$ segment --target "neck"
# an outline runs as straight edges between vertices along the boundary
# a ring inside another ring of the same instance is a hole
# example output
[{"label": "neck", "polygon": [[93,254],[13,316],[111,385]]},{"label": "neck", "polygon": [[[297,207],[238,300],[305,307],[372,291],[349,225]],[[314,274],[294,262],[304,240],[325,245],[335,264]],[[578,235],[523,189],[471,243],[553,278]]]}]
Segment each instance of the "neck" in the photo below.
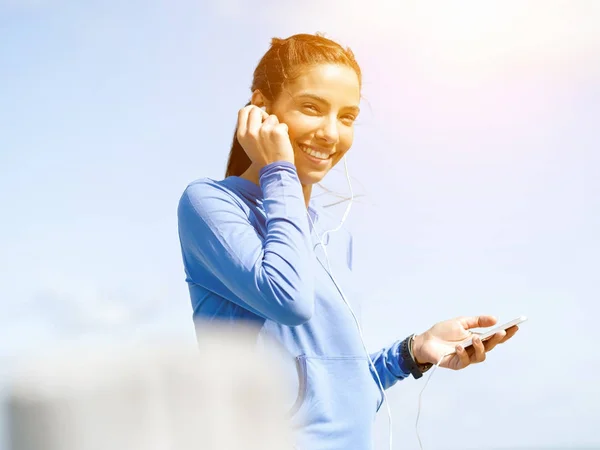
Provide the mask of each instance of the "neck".
[{"label": "neck", "polygon": [[[248,180],[254,183],[260,187],[259,178],[259,174],[260,168],[257,168],[253,163],[244,173],[240,175],[240,177]],[[312,185],[308,185],[302,184],[302,188],[306,206],[308,208],[312,191]]]}]

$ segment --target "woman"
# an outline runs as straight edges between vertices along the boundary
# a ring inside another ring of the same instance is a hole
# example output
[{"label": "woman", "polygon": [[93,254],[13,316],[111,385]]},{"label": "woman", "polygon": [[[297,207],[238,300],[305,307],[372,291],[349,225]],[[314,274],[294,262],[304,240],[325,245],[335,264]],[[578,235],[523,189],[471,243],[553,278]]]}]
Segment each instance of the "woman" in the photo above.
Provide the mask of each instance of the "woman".
[{"label": "woman", "polygon": [[367,449],[371,447],[371,430],[375,415],[383,400],[382,391],[412,374],[416,379],[433,364],[456,370],[484,360],[486,353],[518,331],[515,327],[483,343],[478,339],[467,351],[456,344],[471,335],[468,329],[492,326],[496,321],[492,316],[464,317],[439,323],[424,333],[410,336],[366,357],[360,334],[337,279],[349,276],[351,264],[350,240],[347,233],[332,234],[327,245],[329,258],[336,258],[331,249],[342,249],[347,265],[337,264],[333,278],[314,246],[322,237],[323,232],[336,226],[311,201],[312,186],[320,181],[343,157],[353,143],[353,126],[358,115],[361,92],[361,71],[351,51],[319,35],[299,34],[283,40],[275,38],[254,72],[251,102],[240,111],[224,180],[201,179],[190,184],[181,198],[178,211],[181,248],[195,319],[253,323],[260,333],[278,342],[297,361],[299,394],[291,410],[291,421],[298,429],[296,446],[300,449]]}]

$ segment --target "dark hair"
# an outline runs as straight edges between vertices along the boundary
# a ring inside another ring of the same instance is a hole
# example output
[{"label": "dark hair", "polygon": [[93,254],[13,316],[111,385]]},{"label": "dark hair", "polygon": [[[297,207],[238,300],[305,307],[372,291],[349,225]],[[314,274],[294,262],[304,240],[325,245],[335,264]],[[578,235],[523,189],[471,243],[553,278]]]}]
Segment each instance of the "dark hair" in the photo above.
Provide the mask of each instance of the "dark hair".
[{"label": "dark hair", "polygon": [[[352,51],[329,39],[320,34],[297,34],[285,39],[273,38],[269,49],[261,59],[254,72],[251,91],[260,90],[264,97],[270,101],[275,101],[281,92],[285,83],[292,80],[301,74],[302,69],[311,66],[324,63],[331,63],[345,65],[351,68],[356,72],[361,86],[362,78],[361,71]],[[236,128],[234,132],[232,145],[227,164],[225,176],[239,176],[247,170],[250,165],[251,161],[238,141]],[[251,101],[245,105],[251,105]]]}]

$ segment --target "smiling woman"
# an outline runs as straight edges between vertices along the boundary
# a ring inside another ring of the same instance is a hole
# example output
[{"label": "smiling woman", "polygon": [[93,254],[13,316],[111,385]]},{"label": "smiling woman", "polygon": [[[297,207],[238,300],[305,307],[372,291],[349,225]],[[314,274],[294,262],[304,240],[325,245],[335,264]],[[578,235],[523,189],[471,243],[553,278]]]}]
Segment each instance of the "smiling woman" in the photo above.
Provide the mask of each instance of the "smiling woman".
[{"label": "smiling woman", "polygon": [[[311,200],[312,185],[321,181],[351,148],[361,93],[361,71],[351,51],[324,37],[302,34],[284,40],[275,39],[255,70],[250,103],[238,112],[238,121],[225,178],[219,181],[203,178],[190,184],[181,198],[178,209],[179,233],[185,270],[197,327],[201,328],[205,322],[221,321],[231,326],[250,323],[256,326],[258,336],[277,342],[288,358],[281,358],[296,365],[290,381],[296,387],[289,405],[290,420],[297,431],[295,449],[370,449],[372,441],[372,427],[376,413],[385,399],[385,390],[411,375],[418,378],[435,363],[454,370],[485,359],[485,353],[513,335],[517,328],[499,332],[484,343],[474,337],[472,346],[465,350],[458,344],[471,335],[469,329],[495,325],[496,319],[490,316],[463,317],[439,323],[424,333],[410,336],[374,353],[367,353],[358,322],[344,294],[352,279],[351,240],[348,233],[331,234],[324,245],[320,228],[332,229],[327,217]],[[338,249],[348,257],[344,264],[334,260]],[[323,254],[315,251],[318,244],[322,245]]]}]

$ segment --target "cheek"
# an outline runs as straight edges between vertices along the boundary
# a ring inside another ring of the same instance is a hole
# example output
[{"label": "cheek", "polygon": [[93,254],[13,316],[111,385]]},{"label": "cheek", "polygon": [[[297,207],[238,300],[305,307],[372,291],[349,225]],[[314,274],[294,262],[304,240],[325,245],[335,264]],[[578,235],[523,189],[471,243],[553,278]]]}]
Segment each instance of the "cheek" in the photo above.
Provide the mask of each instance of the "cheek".
[{"label": "cheek", "polygon": [[344,137],[340,136],[340,140],[338,144],[338,152],[337,152],[333,162],[333,166],[337,165],[342,159],[346,153],[350,150],[353,140],[352,134],[348,137]]},{"label": "cheek", "polygon": [[338,146],[341,152],[345,153],[350,149],[353,143],[354,133],[354,129],[350,127],[341,131]]},{"label": "cheek", "polygon": [[304,116],[300,114],[288,113],[284,114],[278,115],[279,121],[286,124],[288,128],[288,133],[292,141],[302,138],[308,134],[310,134],[312,129],[314,129],[314,124]]}]

